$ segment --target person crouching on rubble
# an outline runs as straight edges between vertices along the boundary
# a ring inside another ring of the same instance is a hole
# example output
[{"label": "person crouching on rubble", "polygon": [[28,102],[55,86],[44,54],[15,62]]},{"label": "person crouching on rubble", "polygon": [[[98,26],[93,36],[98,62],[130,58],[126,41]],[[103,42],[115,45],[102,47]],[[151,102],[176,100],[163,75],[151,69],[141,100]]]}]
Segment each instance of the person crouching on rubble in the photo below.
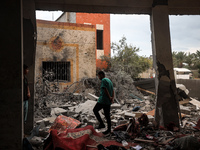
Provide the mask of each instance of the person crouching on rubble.
[{"label": "person crouching on rubble", "polygon": [[102,119],[99,114],[99,112],[102,108],[104,110],[104,114],[107,121],[107,130],[104,132],[102,133],[105,135],[110,133],[111,131],[111,127],[110,110],[110,105],[113,103],[114,99],[114,95],[113,84],[110,79],[106,78],[105,77],[105,73],[103,71],[99,71],[101,72],[98,72],[98,76],[101,81],[100,94],[98,101],[93,109],[93,111],[96,117],[99,122],[99,126],[95,129],[98,129],[105,128],[105,126],[102,120]]},{"label": "person crouching on rubble", "polygon": [[24,69],[24,73],[23,77],[24,87],[23,86],[24,90],[24,99],[23,103],[24,109],[24,124],[26,124],[28,111],[28,100],[30,97],[30,92],[28,84],[28,81],[25,75],[27,75],[29,71],[28,68],[28,66],[24,64],[23,69]]}]

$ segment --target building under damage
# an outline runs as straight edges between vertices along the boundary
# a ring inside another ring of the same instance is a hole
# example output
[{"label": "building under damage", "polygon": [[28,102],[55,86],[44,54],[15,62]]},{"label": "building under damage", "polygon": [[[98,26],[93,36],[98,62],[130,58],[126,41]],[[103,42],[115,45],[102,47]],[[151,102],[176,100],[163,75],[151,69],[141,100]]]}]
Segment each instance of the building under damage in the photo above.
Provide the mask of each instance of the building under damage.
[{"label": "building under damage", "polygon": [[[51,138],[55,139],[57,146],[61,149],[72,149],[73,146],[80,146],[75,149],[97,149],[99,145],[104,147],[114,145],[123,146],[130,149],[139,149],[142,147],[148,149],[147,145],[158,149],[168,148],[199,149],[199,130],[200,122],[195,116],[199,117],[199,101],[194,99],[187,101],[183,101],[181,105],[185,105],[190,108],[179,107],[180,103],[177,97],[177,91],[174,77],[172,60],[170,32],[169,25],[169,15],[200,15],[200,5],[199,0],[143,0],[139,1],[135,0],[129,1],[130,0],[118,1],[114,0],[104,1],[89,0],[85,1],[73,0],[74,1],[66,0],[29,0],[25,1],[19,0],[12,0],[8,2],[3,0],[1,7],[1,31],[2,39],[0,61],[1,66],[0,68],[2,77],[0,79],[1,118],[2,125],[0,138],[1,140],[0,149],[15,150],[22,149],[24,138],[24,143],[29,142],[33,138],[40,140],[36,135],[40,134],[43,138],[47,138],[46,129],[49,131],[54,127],[48,129],[49,125],[53,119],[48,119],[37,122],[40,126],[34,126],[34,109],[48,107],[46,112],[51,112],[50,116],[57,116],[64,113],[52,111],[50,107],[55,107],[58,103],[54,105],[50,100],[48,103],[48,96],[41,104],[35,103],[34,95],[36,94],[35,75],[36,65],[41,66],[40,71],[49,68],[49,61],[52,61],[53,56],[48,56],[49,50],[57,56],[53,61],[57,59],[62,60],[62,58],[56,50],[62,53],[64,49],[68,49],[71,54],[70,58],[65,59],[65,64],[70,71],[77,74],[79,68],[79,75],[84,74],[80,67],[76,67],[77,60],[85,62],[90,60],[85,58],[81,59],[76,57],[76,47],[67,45],[74,42],[63,40],[62,35],[56,34],[50,35],[50,38],[42,38],[40,43],[37,44],[37,25],[35,15],[35,10],[61,10],[65,12],[109,13],[120,14],[145,14],[150,15],[150,21],[152,36],[152,47],[154,63],[156,73],[155,80],[155,114],[153,110],[155,122],[142,113],[149,115],[145,110],[154,108],[150,105],[154,100],[142,98],[137,92],[132,91],[127,93],[133,98],[121,99],[117,99],[115,107],[112,112],[113,116],[113,130],[118,131],[125,131],[129,135],[119,132],[114,133],[118,140],[110,138],[106,139],[99,134],[89,124],[93,125],[93,121],[88,122],[87,116],[92,120],[92,114],[74,114],[79,101],[73,101],[69,104],[65,101],[62,109],[67,109],[66,114],[67,119],[62,118],[58,118],[55,122],[63,124],[64,129],[63,120],[70,120],[71,125],[71,129],[64,130],[64,134],[57,134],[57,130],[53,130],[46,142],[44,146],[47,150],[47,146],[57,148],[54,142],[52,146]],[[29,83],[31,94],[29,112],[29,119],[26,126],[29,130],[33,129],[32,136],[24,137],[23,110],[23,69],[22,67],[24,63],[30,66],[29,79]],[[78,94],[71,94],[68,91],[67,97],[86,103],[89,99],[86,93],[83,98]],[[39,64],[35,63],[37,46],[47,50],[41,52],[42,57]],[[77,78],[66,72],[68,80],[76,80]],[[89,86],[92,81],[84,79],[84,86]],[[60,99],[66,94],[59,95],[54,95],[56,100]],[[143,101],[140,107],[134,107],[133,103],[140,105],[137,100]],[[133,111],[139,111],[139,119],[136,115]],[[124,116],[126,121],[130,118],[128,123],[122,121]],[[62,68],[62,64],[55,63],[54,66],[58,65]],[[188,119],[180,121],[183,117],[188,117]],[[116,93],[120,91],[119,85],[114,87],[119,89]],[[92,76],[92,71],[87,73]],[[179,113],[184,109],[184,114]],[[82,53],[79,46],[79,53]],[[123,82],[123,87],[127,83]],[[200,87],[196,87],[197,92]],[[78,142],[75,140],[82,139]],[[120,110],[115,109],[120,107]],[[119,127],[118,125],[124,125]]]},{"label": "building under damage", "polygon": [[47,21],[37,20],[37,30],[38,34],[37,38],[36,57],[35,61],[36,61],[35,71],[36,83],[38,78],[45,77],[49,82],[55,81],[57,82],[60,90],[61,90],[75,82],[76,82],[83,78],[87,77],[92,78],[96,76],[96,68],[95,37],[95,26],[91,25],[76,24],[70,23],[53,22]]}]

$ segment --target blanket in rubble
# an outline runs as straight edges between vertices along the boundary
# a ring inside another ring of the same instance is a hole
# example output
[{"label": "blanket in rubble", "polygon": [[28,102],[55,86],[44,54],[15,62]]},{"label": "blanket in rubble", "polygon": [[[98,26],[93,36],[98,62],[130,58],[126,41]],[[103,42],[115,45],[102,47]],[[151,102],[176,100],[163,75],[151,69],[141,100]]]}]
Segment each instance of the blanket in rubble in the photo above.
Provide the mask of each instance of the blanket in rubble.
[{"label": "blanket in rubble", "polygon": [[50,136],[47,139],[44,144],[44,150],[57,150],[55,149],[64,150],[85,150],[88,148],[85,146],[90,145],[95,145],[98,143],[103,141],[104,140],[101,133],[97,133],[94,129],[93,126],[90,125],[83,128],[71,129],[66,129],[65,131],[61,132],[58,133],[58,131],[54,129],[50,132]]}]

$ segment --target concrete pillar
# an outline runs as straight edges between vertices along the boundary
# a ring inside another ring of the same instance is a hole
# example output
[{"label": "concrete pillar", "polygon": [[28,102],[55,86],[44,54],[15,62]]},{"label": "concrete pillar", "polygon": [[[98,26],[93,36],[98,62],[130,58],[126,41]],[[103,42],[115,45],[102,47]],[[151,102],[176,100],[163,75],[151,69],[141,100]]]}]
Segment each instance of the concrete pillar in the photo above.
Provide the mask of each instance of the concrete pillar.
[{"label": "concrete pillar", "polygon": [[1,35],[0,54],[0,95],[0,103],[1,101],[0,108],[1,111],[0,116],[0,150],[22,150],[23,129],[22,106],[22,99],[23,99],[22,95],[23,91],[22,92],[23,86],[22,82],[23,64],[23,53],[22,24],[22,0],[10,0],[8,1],[2,1],[1,4],[0,17],[1,15],[0,31]]},{"label": "concrete pillar", "polygon": [[157,94],[156,101],[156,107],[155,120],[161,125],[165,126],[169,123],[171,122],[175,123],[177,127],[179,127],[178,108],[178,104],[176,100],[176,89],[174,77],[172,58],[171,46],[170,35],[169,23],[168,10],[168,6],[166,5],[158,5],[152,8],[151,20],[152,40],[153,55],[154,61],[154,66],[157,74],[156,75],[156,96]]},{"label": "concrete pillar", "polygon": [[24,64],[28,65],[29,67],[29,72],[27,76],[28,79],[31,96],[30,100],[29,98],[28,114],[27,118],[27,122],[24,127],[25,129],[25,133],[29,133],[33,128],[34,116],[34,81],[35,65],[35,61],[36,43],[36,25],[35,8],[35,4],[34,0],[25,0],[27,1],[23,1],[23,31],[24,45],[23,43],[24,51],[23,50],[24,58]]}]

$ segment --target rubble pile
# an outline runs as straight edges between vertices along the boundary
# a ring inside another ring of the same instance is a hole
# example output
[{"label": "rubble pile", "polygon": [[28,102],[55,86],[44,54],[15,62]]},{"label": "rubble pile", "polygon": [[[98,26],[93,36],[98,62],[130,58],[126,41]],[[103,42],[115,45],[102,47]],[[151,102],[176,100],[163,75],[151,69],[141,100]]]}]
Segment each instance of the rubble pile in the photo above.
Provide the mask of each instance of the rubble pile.
[{"label": "rubble pile", "polygon": [[130,98],[133,93],[136,97],[143,98],[143,94],[142,94],[138,91],[134,85],[134,82],[130,75],[129,75],[126,73],[122,71],[118,71],[120,72],[115,73],[117,72],[112,72],[106,73],[106,77],[110,79],[113,83],[113,86],[116,94],[116,98],[120,100],[122,100]]},{"label": "rubble pile", "polygon": [[[129,146],[129,150],[136,149],[174,149],[172,148],[187,149],[189,146],[191,150],[199,146],[200,128],[200,122],[199,118],[200,112],[200,102],[195,99],[183,99],[179,101],[181,114],[181,125],[178,129],[172,122],[169,126],[165,128],[161,126],[160,127],[154,122],[155,106],[155,100],[153,95],[144,96],[141,92],[137,90],[131,77],[121,72],[116,73],[112,72],[105,75],[112,80],[116,96],[114,103],[111,106],[111,115],[112,129],[113,133],[104,140],[115,140],[119,142],[124,146]],[[36,101],[35,108],[35,129],[36,131],[32,136],[31,144],[37,149],[41,149],[41,146],[44,140],[49,134],[49,130],[55,122],[56,118],[61,115],[72,118],[80,122],[77,128],[83,128],[89,125],[95,126],[97,125],[97,121],[93,113],[93,109],[97,101],[99,93],[100,81],[96,78],[87,78],[89,79],[84,79],[78,83],[82,87],[78,89],[79,93],[76,93],[76,90],[70,90],[69,88],[61,93],[57,92],[51,92],[46,95],[41,92],[43,88],[40,84],[36,85],[36,93],[35,97]],[[106,120],[103,114],[103,111],[99,111],[102,119]],[[135,144],[135,146],[130,146],[130,143]],[[128,133],[128,137],[124,135]]]}]

